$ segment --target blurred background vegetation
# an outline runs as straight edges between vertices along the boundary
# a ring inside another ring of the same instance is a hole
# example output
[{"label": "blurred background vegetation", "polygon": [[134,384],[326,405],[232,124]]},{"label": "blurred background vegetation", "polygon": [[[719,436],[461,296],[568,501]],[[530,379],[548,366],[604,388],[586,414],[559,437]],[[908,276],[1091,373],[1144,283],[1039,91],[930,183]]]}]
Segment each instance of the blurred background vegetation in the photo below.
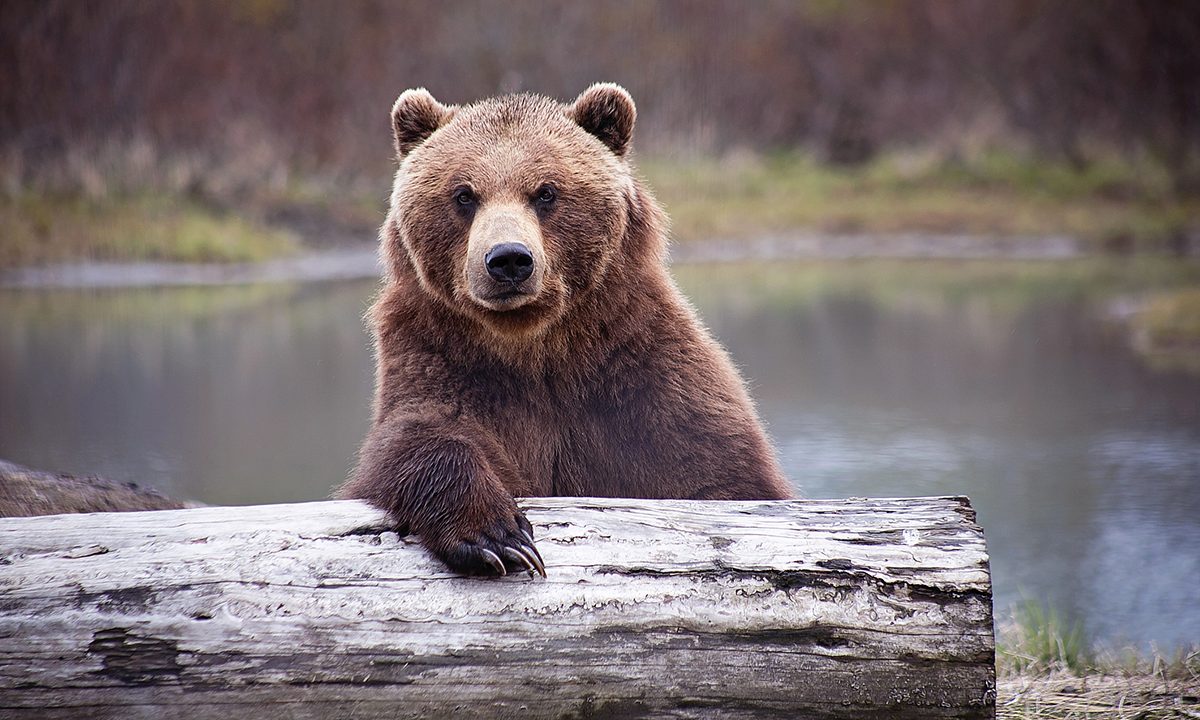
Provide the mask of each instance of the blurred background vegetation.
[{"label": "blurred background vegetation", "polygon": [[677,240],[737,236],[802,227],[829,232],[965,232],[1002,235],[1068,234],[1110,251],[1194,249],[1200,203],[1200,5],[1173,0],[965,0],[763,0],[750,6],[735,0],[577,3],[461,0],[448,7],[417,0],[162,0],[8,0],[0,6],[0,224],[0,267],[80,258],[226,260],[259,259],[301,247],[372,239],[393,166],[386,112],[401,89],[425,85],[443,102],[463,103],[504,92],[532,91],[568,100],[597,79],[625,84],[639,103],[638,148],[646,171],[676,220]]},{"label": "blurred background vegetation", "polygon": [[[807,497],[970,495],[987,530],[1000,630],[1001,718],[1195,718],[1200,685],[1200,533],[1200,6],[1195,0],[622,0],[559,3],[545,0],[5,0],[0,3],[0,457],[34,467],[150,484],[178,498],[228,504],[321,499],[345,474],[368,423],[372,359],[360,319],[378,285],[372,250],[395,168],[388,111],[401,90],[422,85],[449,104],[527,90],[569,101],[596,80],[621,82],[639,103],[634,159],[673,219],[675,278],[745,373],[786,471]],[[51,291],[35,266],[94,261],[257,262],[293,256],[323,264],[342,250],[367,259],[358,281],[300,281],[176,288],[177,264],[146,277],[125,268]]]}]

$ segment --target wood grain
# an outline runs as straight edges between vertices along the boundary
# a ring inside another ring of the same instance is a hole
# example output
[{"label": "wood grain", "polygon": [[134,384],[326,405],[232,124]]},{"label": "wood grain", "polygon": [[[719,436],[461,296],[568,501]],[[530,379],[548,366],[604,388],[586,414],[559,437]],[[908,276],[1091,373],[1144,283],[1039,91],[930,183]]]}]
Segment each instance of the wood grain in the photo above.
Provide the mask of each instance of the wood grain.
[{"label": "wood grain", "polygon": [[981,530],[965,498],[727,502],[567,498],[524,499],[550,577],[460,578],[448,573],[413,540],[390,532],[381,513],[357,501],[0,519],[0,718],[251,717],[255,718],[592,717],[989,718],[994,716],[994,643],[988,558]]}]

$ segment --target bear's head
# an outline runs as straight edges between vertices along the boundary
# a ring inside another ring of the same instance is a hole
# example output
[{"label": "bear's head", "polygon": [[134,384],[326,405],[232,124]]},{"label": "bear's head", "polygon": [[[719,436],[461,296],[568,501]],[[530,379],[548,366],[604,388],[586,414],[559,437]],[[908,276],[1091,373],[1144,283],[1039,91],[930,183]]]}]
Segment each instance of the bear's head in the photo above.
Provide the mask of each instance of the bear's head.
[{"label": "bear's head", "polygon": [[424,89],[408,90],[399,97],[391,113],[400,164],[382,237],[385,260],[394,278],[413,275],[425,293],[497,333],[508,336],[528,336],[550,326],[567,312],[572,300],[613,281],[646,255],[662,255],[660,234],[650,227],[659,221],[661,212],[633,177],[627,158],[637,111],[628,93],[616,84],[596,84],[568,105],[535,95],[511,95],[460,107],[443,105]]}]

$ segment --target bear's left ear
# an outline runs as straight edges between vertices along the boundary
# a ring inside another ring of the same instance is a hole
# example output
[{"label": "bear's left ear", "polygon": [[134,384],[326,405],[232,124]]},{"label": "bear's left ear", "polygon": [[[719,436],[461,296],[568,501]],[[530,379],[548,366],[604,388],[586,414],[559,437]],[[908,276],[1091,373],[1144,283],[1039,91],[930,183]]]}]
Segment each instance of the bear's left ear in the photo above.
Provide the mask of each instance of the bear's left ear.
[{"label": "bear's left ear", "polygon": [[633,100],[627,91],[620,86],[612,83],[597,83],[585,90],[576,100],[569,110],[570,116],[585,130],[598,138],[618,156],[623,157],[629,149],[636,117],[636,110]]},{"label": "bear's left ear", "polygon": [[392,109],[392,121],[398,158],[401,160],[440,127],[448,122],[454,114],[456,107],[442,105],[424,88],[407,90],[399,96]]}]

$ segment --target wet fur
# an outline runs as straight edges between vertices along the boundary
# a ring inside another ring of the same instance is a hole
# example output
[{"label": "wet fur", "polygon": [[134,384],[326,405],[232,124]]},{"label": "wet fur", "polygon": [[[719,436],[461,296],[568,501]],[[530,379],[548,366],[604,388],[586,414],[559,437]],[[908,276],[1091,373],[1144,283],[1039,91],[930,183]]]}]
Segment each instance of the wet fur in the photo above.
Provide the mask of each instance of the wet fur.
[{"label": "wet fur", "polygon": [[[419,112],[394,121],[402,161],[381,241],[389,276],[369,316],[378,355],[373,425],[361,449],[358,467],[338,494],[367,500],[386,510],[456,571],[495,572],[483,548],[502,556],[507,571],[522,565],[502,549],[525,543],[528,527],[512,497],[548,495],[718,499],[782,499],[791,495],[737,371],[674,286],[665,267],[665,216],[624,159],[633,125],[633,103],[616,86],[596,86],[570,106],[527,94],[496,99],[463,108],[446,107],[419,95]],[[545,287],[531,304],[503,313],[480,307],[466,290],[465,250],[472,220],[447,200],[456,182],[479,187],[482,202],[518,203],[547,180],[562,190],[553,213],[536,213],[547,264]]]}]

